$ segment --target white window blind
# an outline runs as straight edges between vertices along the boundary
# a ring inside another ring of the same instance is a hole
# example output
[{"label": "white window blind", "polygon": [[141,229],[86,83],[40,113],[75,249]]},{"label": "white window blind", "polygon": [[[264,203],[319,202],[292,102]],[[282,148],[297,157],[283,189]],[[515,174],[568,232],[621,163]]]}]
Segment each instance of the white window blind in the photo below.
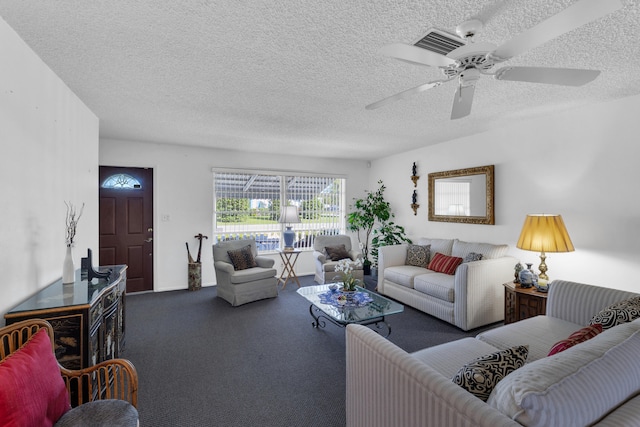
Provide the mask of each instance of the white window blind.
[{"label": "white window blind", "polygon": [[294,247],[302,249],[312,248],[315,236],[321,234],[340,234],[345,232],[344,192],[345,180],[339,177],[268,173],[256,173],[244,172],[214,172],[214,206],[213,225],[215,241],[232,239],[251,238],[255,239],[259,251],[272,251],[283,247],[282,234],[286,225],[278,222],[281,206],[291,205],[297,207],[301,223],[288,224],[296,234]]},{"label": "white window blind", "polygon": [[470,216],[470,182],[461,180],[436,180],[435,203],[436,208],[435,215],[460,216]]}]

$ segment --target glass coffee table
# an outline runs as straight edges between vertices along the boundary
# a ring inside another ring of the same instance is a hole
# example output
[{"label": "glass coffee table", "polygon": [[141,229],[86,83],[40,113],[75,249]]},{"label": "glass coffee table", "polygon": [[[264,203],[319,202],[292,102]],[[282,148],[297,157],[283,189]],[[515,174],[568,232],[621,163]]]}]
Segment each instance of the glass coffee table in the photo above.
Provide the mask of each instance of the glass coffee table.
[{"label": "glass coffee table", "polygon": [[307,286],[299,288],[297,292],[311,303],[309,310],[313,319],[312,326],[316,328],[324,328],[326,324],[325,319],[341,328],[352,323],[363,325],[375,325],[378,334],[383,328],[387,331],[383,336],[387,337],[391,332],[390,325],[385,321],[385,317],[394,314],[401,313],[404,309],[403,305],[364,288],[357,287],[357,293],[353,299],[347,301],[346,298],[341,298],[342,292],[338,290],[333,292],[330,288],[331,284]]}]

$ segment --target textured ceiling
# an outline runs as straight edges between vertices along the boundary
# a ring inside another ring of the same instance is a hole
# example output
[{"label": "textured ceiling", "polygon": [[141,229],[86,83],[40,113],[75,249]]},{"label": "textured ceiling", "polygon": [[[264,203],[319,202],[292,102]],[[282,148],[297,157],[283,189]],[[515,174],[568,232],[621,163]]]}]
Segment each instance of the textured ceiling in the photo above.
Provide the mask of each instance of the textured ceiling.
[{"label": "textured ceiling", "polygon": [[623,0],[624,8],[508,61],[504,64],[599,69],[603,73],[593,82],[578,88],[495,80],[485,75],[477,84],[472,112],[468,117],[453,121],[449,119],[456,83],[452,82],[376,110],[365,110],[365,105],[442,76],[436,68],[413,65],[377,54],[378,48],[393,42],[410,43],[434,27],[453,32],[459,23],[476,16],[486,23],[476,40],[499,44],[574,3],[574,0],[223,0],[137,0],[0,0],[0,15],[100,119],[100,137],[206,146],[261,152],[280,152],[310,156],[372,159],[504,126],[512,122],[592,103],[640,94],[640,7],[635,0]]}]

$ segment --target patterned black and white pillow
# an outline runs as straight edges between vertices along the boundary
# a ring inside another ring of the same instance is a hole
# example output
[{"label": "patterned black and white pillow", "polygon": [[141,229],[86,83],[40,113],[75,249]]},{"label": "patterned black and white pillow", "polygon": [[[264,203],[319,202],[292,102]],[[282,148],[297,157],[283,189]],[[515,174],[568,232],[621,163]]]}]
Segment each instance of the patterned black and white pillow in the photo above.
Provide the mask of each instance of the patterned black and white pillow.
[{"label": "patterned black and white pillow", "polygon": [[409,265],[427,268],[430,260],[430,245],[419,245],[409,244],[407,248],[407,254],[406,256],[405,265]]},{"label": "patterned black and white pillow", "polygon": [[630,322],[640,317],[640,297],[633,297],[633,298],[615,303],[605,308],[591,318],[589,325],[601,324],[604,331],[605,330],[620,324]]},{"label": "patterned black and white pillow", "polygon": [[474,252],[471,252],[467,254],[463,262],[465,263],[469,262],[478,261],[483,259],[483,254]]},{"label": "patterned black and white pillow", "polygon": [[253,256],[250,245],[245,246],[239,249],[227,251],[227,253],[236,271],[241,270],[257,267],[257,264]]},{"label": "patterned black and white pillow", "polygon": [[486,401],[497,383],[510,373],[521,367],[525,364],[528,354],[528,345],[521,345],[480,357],[468,363],[460,369],[452,379],[452,381],[483,401]]}]

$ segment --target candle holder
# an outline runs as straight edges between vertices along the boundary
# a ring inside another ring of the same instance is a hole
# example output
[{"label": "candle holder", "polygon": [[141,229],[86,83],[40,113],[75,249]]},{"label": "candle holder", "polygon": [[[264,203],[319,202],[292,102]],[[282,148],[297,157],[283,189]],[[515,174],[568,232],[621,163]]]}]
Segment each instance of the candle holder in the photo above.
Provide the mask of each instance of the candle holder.
[{"label": "candle holder", "polygon": [[417,210],[419,206],[419,204],[417,204],[417,190],[413,190],[412,197],[412,201],[411,208],[413,209],[414,213],[414,215],[417,215]]},{"label": "candle holder", "polygon": [[417,182],[420,177],[417,174],[417,167],[416,162],[413,162],[412,169],[412,173],[411,180],[413,181],[414,185],[414,187],[417,187]]}]

